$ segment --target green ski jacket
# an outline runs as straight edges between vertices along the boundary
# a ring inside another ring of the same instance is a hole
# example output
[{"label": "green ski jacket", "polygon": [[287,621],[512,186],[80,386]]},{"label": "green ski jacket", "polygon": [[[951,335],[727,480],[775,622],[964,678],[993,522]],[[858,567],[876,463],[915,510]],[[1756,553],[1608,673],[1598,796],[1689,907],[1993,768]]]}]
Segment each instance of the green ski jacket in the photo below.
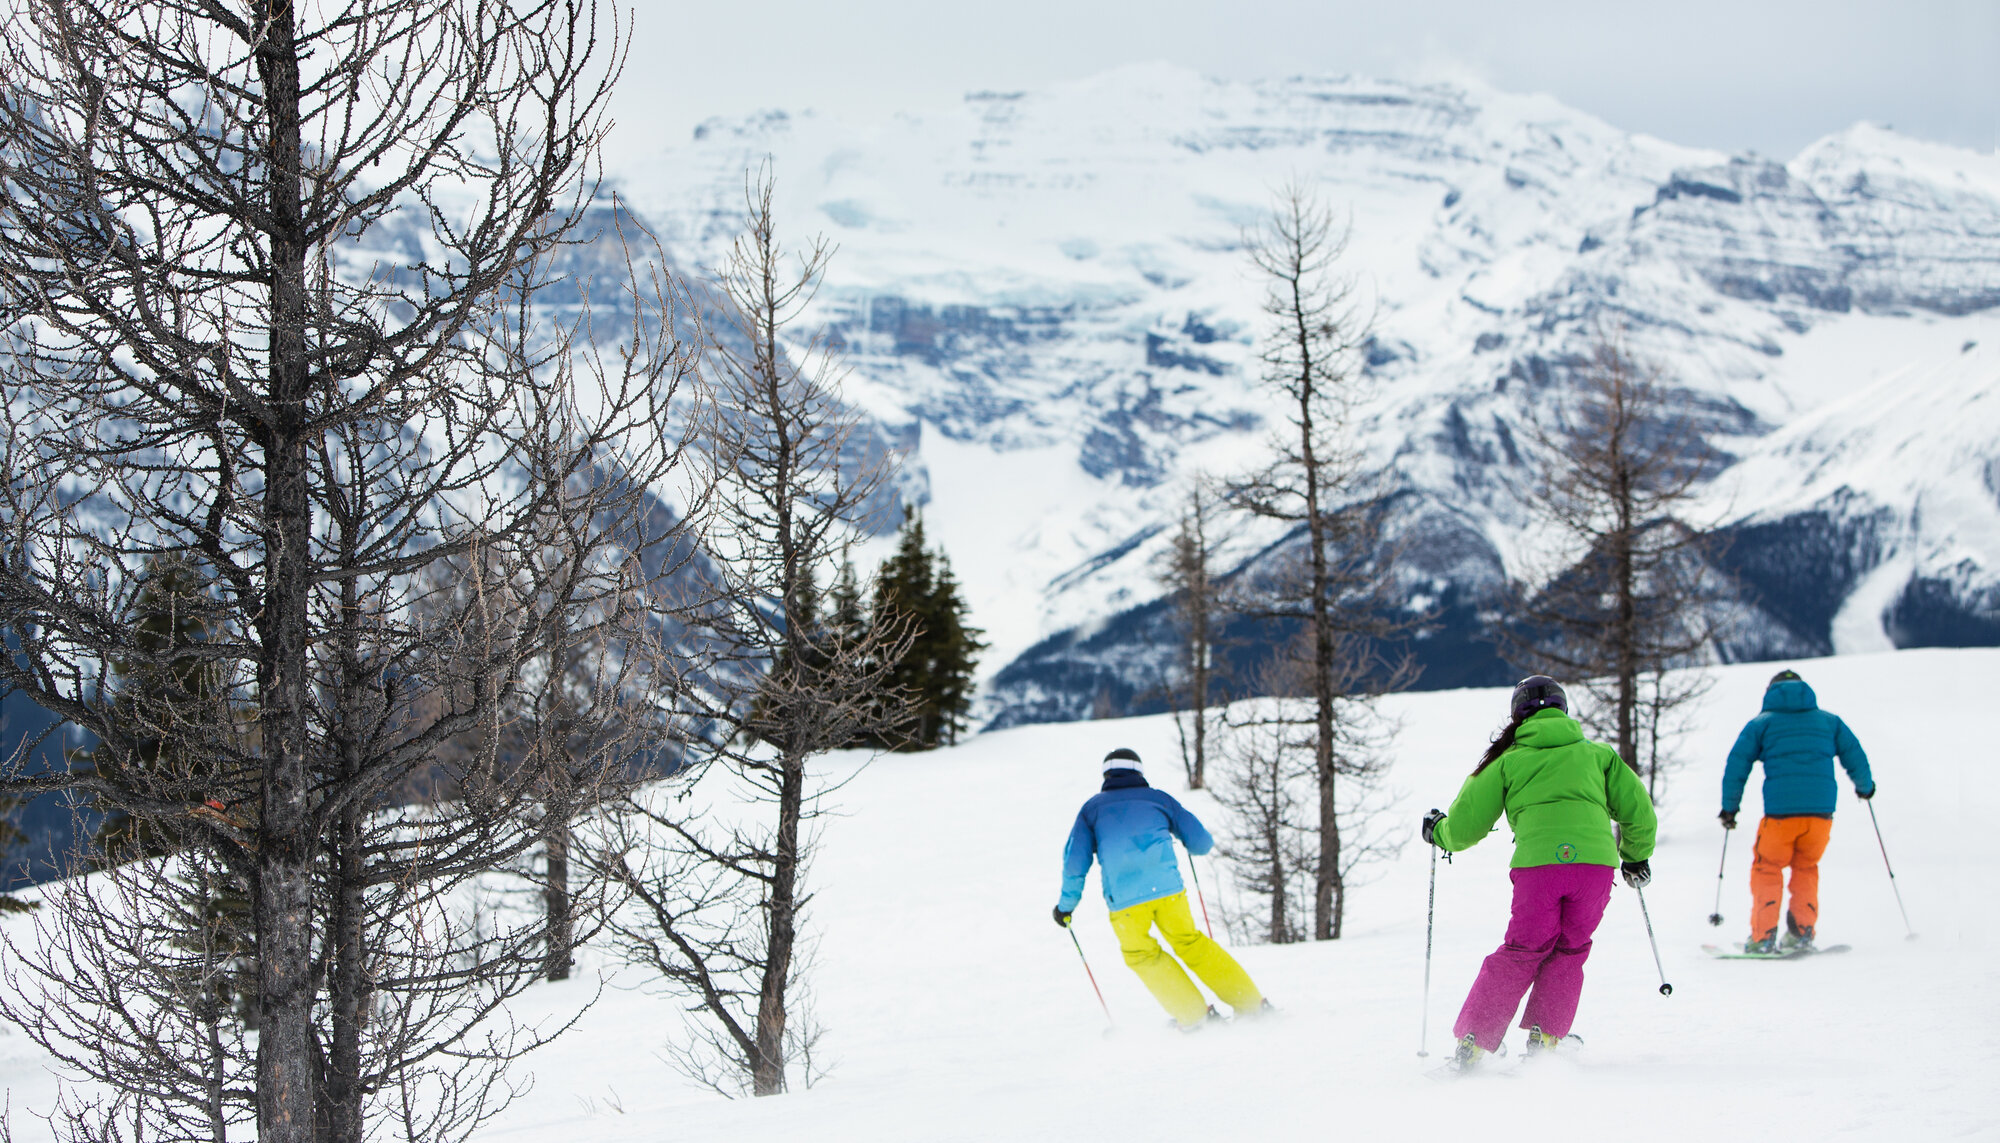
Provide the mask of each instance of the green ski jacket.
[{"label": "green ski jacket", "polygon": [[[1467,778],[1434,835],[1445,851],[1466,850],[1486,837],[1504,811],[1516,839],[1511,866],[1515,868],[1574,863],[1616,866],[1621,861],[1648,860],[1656,843],[1657,819],[1645,786],[1612,748],[1585,738],[1577,722],[1553,707],[1536,713],[1520,724],[1514,744],[1482,771]],[[1613,838],[1612,822],[1622,826],[1622,840]]]}]

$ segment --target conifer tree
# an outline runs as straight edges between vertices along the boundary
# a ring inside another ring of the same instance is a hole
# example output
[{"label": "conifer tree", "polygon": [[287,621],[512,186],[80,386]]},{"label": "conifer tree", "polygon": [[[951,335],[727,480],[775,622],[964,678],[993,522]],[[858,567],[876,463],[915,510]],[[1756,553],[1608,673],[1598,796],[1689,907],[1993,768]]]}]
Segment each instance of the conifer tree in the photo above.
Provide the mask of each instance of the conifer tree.
[{"label": "conifer tree", "polygon": [[[12,797],[0,797],[0,853],[10,860],[14,851],[28,841],[27,834],[13,821],[13,815],[19,811],[23,804],[23,799]],[[38,907],[38,902],[24,900],[9,893],[0,893],[0,914],[26,912],[31,911]]]},{"label": "conifer tree", "polygon": [[927,546],[921,515],[912,507],[906,509],[896,552],[880,568],[872,614],[876,625],[903,619],[911,625],[911,647],[890,673],[893,687],[914,697],[912,716],[898,734],[879,744],[902,750],[922,750],[956,742],[973,699],[973,675],[978,653],[986,645],[978,638],[984,632],[968,624],[969,613],[946,557]]},{"label": "conifer tree", "polygon": [[[195,807],[191,815],[218,818],[245,828],[247,807],[228,805],[220,795],[228,784],[221,759],[196,747],[216,727],[250,724],[232,710],[224,669],[202,651],[217,635],[209,584],[194,565],[182,558],[163,557],[145,567],[132,618],[134,652],[116,661],[117,688],[110,700],[110,734],[91,749],[72,756],[72,767],[90,770],[140,800],[181,802]],[[216,860],[200,855],[161,875],[170,879],[186,927],[168,944],[198,965],[192,993],[250,1029],[256,1028],[255,944],[249,892],[241,879]],[[112,800],[92,835],[93,861],[112,864],[179,853],[198,843],[195,834],[170,818],[136,814]]]},{"label": "conifer tree", "polygon": [[[211,725],[225,716],[222,671],[199,651],[212,637],[204,581],[187,562],[172,558],[153,562],[135,599],[133,653],[116,661],[117,689],[111,700],[110,720],[116,731],[73,757],[72,767],[85,768],[142,797],[191,803],[219,813],[227,809],[213,800],[217,763],[190,749],[194,727]],[[166,819],[136,816],[120,806],[108,805],[92,839],[98,859],[115,862],[170,853],[182,847],[183,839]]]}]

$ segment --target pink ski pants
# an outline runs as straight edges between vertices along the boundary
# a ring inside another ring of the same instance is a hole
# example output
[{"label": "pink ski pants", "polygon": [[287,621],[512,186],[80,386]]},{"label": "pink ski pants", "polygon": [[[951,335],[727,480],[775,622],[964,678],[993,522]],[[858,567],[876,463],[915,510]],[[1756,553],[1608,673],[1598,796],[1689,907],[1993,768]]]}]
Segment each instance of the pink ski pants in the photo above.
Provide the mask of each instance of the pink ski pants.
[{"label": "pink ski pants", "polygon": [[1511,869],[1513,887],[1512,914],[1503,944],[1485,960],[1454,1026],[1454,1039],[1470,1033],[1482,1049],[1496,1050],[1523,998],[1531,990],[1519,1027],[1539,1026],[1544,1033],[1558,1038],[1569,1033],[1578,1007],[1583,978],[1583,968],[1613,887],[1613,867],[1578,863]]}]

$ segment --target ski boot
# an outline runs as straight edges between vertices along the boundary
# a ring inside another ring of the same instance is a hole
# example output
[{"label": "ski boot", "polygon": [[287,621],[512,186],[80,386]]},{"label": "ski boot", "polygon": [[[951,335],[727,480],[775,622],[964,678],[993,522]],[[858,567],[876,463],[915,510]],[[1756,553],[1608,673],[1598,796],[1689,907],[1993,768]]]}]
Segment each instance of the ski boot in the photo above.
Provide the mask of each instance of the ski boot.
[{"label": "ski boot", "polygon": [[1774,936],[1768,935],[1759,939],[1753,939],[1747,942],[1744,947],[1744,953],[1752,955],[1776,955],[1779,950]]},{"label": "ski boot", "polygon": [[1786,918],[1786,932],[1779,942],[1778,949],[1783,952],[1801,952],[1808,953],[1816,951],[1814,943],[1814,931],[1812,926],[1803,926],[1788,914]]},{"label": "ski boot", "polygon": [[1268,998],[1261,998],[1257,1008],[1239,1011],[1235,1013],[1234,1018],[1238,1020],[1262,1020],[1276,1015],[1278,1011]]},{"label": "ski boot", "polygon": [[1183,1025],[1177,1020],[1170,1019],[1169,1023],[1172,1028],[1183,1034],[1191,1034],[1199,1032],[1208,1026],[1225,1023],[1224,1019],[1213,1005],[1209,1005],[1206,1011],[1205,1018],[1193,1025]]},{"label": "ski boot", "polygon": [[1529,1060],[1544,1054],[1555,1054],[1559,1051],[1566,1052],[1582,1047],[1582,1038],[1572,1034],[1559,1037],[1544,1033],[1538,1024],[1529,1029],[1525,1055]]},{"label": "ski boot", "polygon": [[1468,1033],[1457,1042],[1451,1066],[1457,1072],[1464,1073],[1472,1071],[1489,1054],[1478,1046],[1473,1034]]}]

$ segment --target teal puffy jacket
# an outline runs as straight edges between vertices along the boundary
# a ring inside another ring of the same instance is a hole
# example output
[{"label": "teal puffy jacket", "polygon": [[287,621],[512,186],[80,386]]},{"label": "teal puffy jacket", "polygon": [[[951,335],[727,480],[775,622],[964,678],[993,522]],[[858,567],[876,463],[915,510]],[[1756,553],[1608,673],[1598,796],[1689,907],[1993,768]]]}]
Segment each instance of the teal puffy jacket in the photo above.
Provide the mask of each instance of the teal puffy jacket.
[{"label": "teal puffy jacket", "polygon": [[1764,766],[1763,813],[1767,816],[1830,816],[1834,812],[1838,793],[1832,761],[1837,756],[1858,792],[1873,795],[1874,785],[1867,758],[1857,738],[1837,715],[1818,709],[1815,692],[1803,680],[1793,679],[1772,684],[1765,692],[1762,712],[1745,725],[1729,755],[1723,779],[1722,805],[1725,812],[1738,812],[1752,765],[1761,760]]}]

